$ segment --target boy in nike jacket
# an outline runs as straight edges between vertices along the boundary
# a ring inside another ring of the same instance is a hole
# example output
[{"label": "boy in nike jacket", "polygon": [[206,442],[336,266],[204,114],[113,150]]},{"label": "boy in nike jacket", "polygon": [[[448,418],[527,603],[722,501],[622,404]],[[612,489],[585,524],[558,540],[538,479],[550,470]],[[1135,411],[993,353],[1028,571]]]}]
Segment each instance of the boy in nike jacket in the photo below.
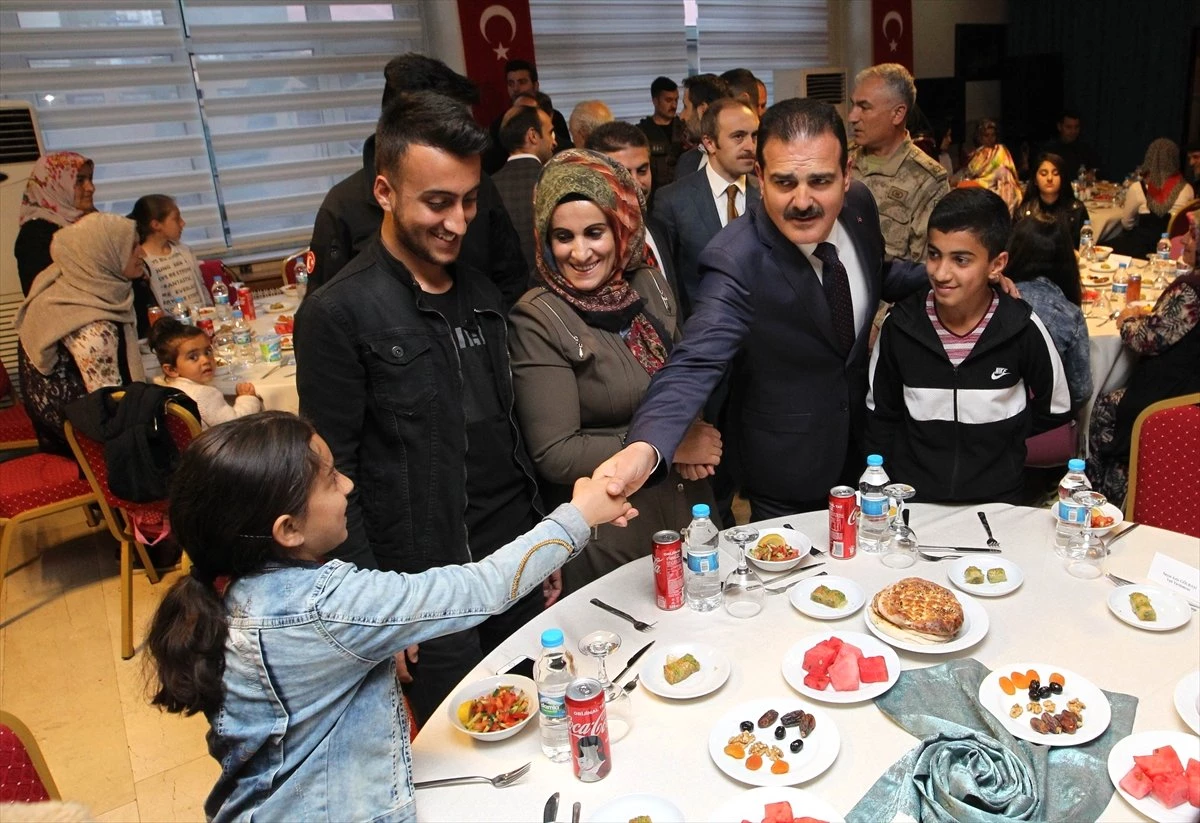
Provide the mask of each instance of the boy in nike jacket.
[{"label": "boy in nike jacket", "polygon": [[869,451],[885,455],[892,479],[915,486],[919,499],[927,502],[1020,501],[1026,438],[1064,423],[1070,416],[1070,397],[1064,369],[1049,333],[1027,305],[993,288],[1007,262],[1006,246],[1012,223],[1005,202],[989,190],[973,188],[952,190],[936,206],[929,219],[927,267],[931,287],[895,304],[884,322],[870,362],[867,402],[867,443]]}]

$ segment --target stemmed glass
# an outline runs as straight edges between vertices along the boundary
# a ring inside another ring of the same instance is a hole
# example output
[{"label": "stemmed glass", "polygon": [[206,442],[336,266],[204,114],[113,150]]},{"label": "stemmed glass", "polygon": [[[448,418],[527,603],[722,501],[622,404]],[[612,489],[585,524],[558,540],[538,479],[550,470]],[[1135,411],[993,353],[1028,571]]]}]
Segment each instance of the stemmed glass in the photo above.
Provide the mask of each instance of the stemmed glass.
[{"label": "stemmed glass", "polygon": [[617,686],[610,680],[606,670],[606,657],[621,646],[621,637],[612,631],[597,630],[581,638],[578,645],[581,653],[596,659],[596,680],[600,682],[604,691],[610,740],[617,741],[629,733],[632,723],[632,709],[629,694]]},{"label": "stemmed glass", "polygon": [[915,563],[918,544],[915,534],[909,526],[909,511],[904,502],[915,495],[915,488],[910,485],[902,483],[894,483],[884,487],[884,493],[896,502],[897,510],[889,527],[891,534],[880,560],[886,566],[893,568],[907,568]]},{"label": "stemmed glass", "polygon": [[1079,490],[1072,495],[1073,502],[1084,508],[1083,520],[1079,525],[1079,531],[1072,535],[1065,548],[1067,572],[1073,576],[1086,579],[1095,579],[1103,573],[1105,561],[1108,552],[1105,540],[1091,527],[1091,512],[1093,508],[1103,506],[1107,501],[1106,496],[1091,490]]},{"label": "stemmed glass", "polygon": [[732,615],[739,618],[750,618],[762,611],[765,598],[765,592],[761,578],[757,573],[749,568],[746,545],[759,539],[759,531],[749,526],[737,526],[726,531],[726,537],[739,546],[737,568],[726,577],[723,587],[725,609]]}]

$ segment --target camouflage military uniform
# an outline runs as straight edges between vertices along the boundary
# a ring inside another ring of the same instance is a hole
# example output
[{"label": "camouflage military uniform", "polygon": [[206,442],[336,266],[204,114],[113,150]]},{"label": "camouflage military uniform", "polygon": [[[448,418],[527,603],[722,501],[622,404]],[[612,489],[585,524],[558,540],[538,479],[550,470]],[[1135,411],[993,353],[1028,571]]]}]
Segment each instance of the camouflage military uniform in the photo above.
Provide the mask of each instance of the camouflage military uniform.
[{"label": "camouflage military uniform", "polygon": [[919,262],[925,255],[927,223],[934,206],[949,190],[946,170],[916,146],[907,136],[900,147],[888,158],[868,157],[856,146],[851,149],[852,176],[866,185],[872,192],[879,208],[886,257]]}]

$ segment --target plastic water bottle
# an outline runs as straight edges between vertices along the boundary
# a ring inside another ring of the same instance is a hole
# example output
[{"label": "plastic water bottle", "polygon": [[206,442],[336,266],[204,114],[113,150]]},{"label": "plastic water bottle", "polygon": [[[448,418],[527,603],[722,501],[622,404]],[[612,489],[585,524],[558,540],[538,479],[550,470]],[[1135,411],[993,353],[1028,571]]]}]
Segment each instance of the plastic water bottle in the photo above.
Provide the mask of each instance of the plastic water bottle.
[{"label": "plastic water bottle", "polygon": [[565,762],[570,759],[570,748],[568,736],[568,721],[565,705],[565,691],[575,676],[574,662],[569,652],[564,649],[564,633],[558,628],[544,630],[541,636],[542,651],[534,667],[534,677],[537,687],[539,706],[539,721],[542,752],[553,762]]},{"label": "plastic water bottle", "polygon": [[232,333],[234,348],[234,369],[246,369],[255,362],[256,358],[252,330],[244,319],[240,309],[232,309]]},{"label": "plastic water bottle", "polygon": [[191,318],[184,297],[176,297],[173,302],[170,311],[172,317],[184,325],[191,325]]},{"label": "plastic water bottle", "polygon": [[686,558],[685,581],[685,601],[692,610],[703,612],[717,609],[723,601],[719,569],[719,532],[710,518],[710,507],[705,504],[695,504],[692,509],[693,519],[685,531],[684,537]]},{"label": "plastic water bottle", "polygon": [[1127,263],[1121,262],[1113,279],[1112,287],[1113,303],[1113,309],[1124,308],[1127,301],[1129,278],[1128,267]]},{"label": "plastic water bottle", "polygon": [[859,479],[860,512],[858,520],[858,530],[857,547],[860,552],[869,553],[879,553],[887,539],[889,520],[890,500],[883,490],[889,482],[889,477],[883,467],[883,457],[877,454],[872,454],[867,456],[867,468]]},{"label": "plastic water bottle", "polygon": [[[1065,548],[1071,537],[1079,531],[1079,525],[1070,523],[1072,514],[1078,518],[1078,509],[1070,505],[1074,493],[1081,490],[1089,490],[1093,487],[1085,473],[1085,460],[1078,458],[1074,458],[1068,461],[1068,471],[1060,481],[1058,488],[1058,502],[1055,507],[1056,518],[1057,522],[1055,540],[1055,548],[1061,551]],[[1082,516],[1088,516],[1086,510]]]},{"label": "plastic water bottle", "polygon": [[211,289],[213,303],[218,321],[228,321],[231,315],[230,298],[228,286],[224,283],[222,275],[215,275]]},{"label": "plastic water bottle", "polygon": [[1171,258],[1171,244],[1167,232],[1161,234],[1156,246],[1156,255],[1160,261],[1169,261]]},{"label": "plastic water bottle", "polygon": [[1079,254],[1081,260],[1092,262],[1095,257],[1095,249],[1094,232],[1090,220],[1085,219],[1080,234]]},{"label": "plastic water bottle", "polygon": [[306,264],[305,259],[302,257],[297,260],[294,268],[296,288],[296,292],[298,300],[303,300],[306,294],[307,290],[309,275]]}]

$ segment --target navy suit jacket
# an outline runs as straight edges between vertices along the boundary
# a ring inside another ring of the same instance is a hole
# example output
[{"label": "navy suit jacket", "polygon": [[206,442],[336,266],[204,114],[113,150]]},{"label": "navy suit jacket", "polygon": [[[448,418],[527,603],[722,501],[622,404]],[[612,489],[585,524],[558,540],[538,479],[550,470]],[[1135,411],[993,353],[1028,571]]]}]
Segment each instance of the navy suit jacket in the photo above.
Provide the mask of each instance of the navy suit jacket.
[{"label": "navy suit jacket", "polygon": [[[666,239],[677,270],[678,282],[685,311],[690,311],[699,291],[700,273],[699,258],[706,245],[722,230],[721,221],[705,169],[701,169],[679,179],[656,192],[653,215],[666,232]],[[746,192],[747,210],[760,200],[761,196],[756,179],[748,174]]]},{"label": "navy suit jacket", "polygon": [[924,267],[900,261],[885,269],[877,206],[867,187],[853,181],[838,219],[851,241],[868,283],[868,308],[850,353],[844,356],[837,348],[831,316],[821,283],[804,254],[780,233],[759,202],[718,234],[700,256],[700,295],[667,364],[655,375],[630,427],[627,440],[651,442],[669,466],[681,440],[733,359],[739,360],[730,373],[730,392],[726,421],[724,458],[745,496],[783,502],[819,499],[838,483],[852,437],[856,447],[865,423],[869,329],[879,298],[898,299],[926,283]]}]

